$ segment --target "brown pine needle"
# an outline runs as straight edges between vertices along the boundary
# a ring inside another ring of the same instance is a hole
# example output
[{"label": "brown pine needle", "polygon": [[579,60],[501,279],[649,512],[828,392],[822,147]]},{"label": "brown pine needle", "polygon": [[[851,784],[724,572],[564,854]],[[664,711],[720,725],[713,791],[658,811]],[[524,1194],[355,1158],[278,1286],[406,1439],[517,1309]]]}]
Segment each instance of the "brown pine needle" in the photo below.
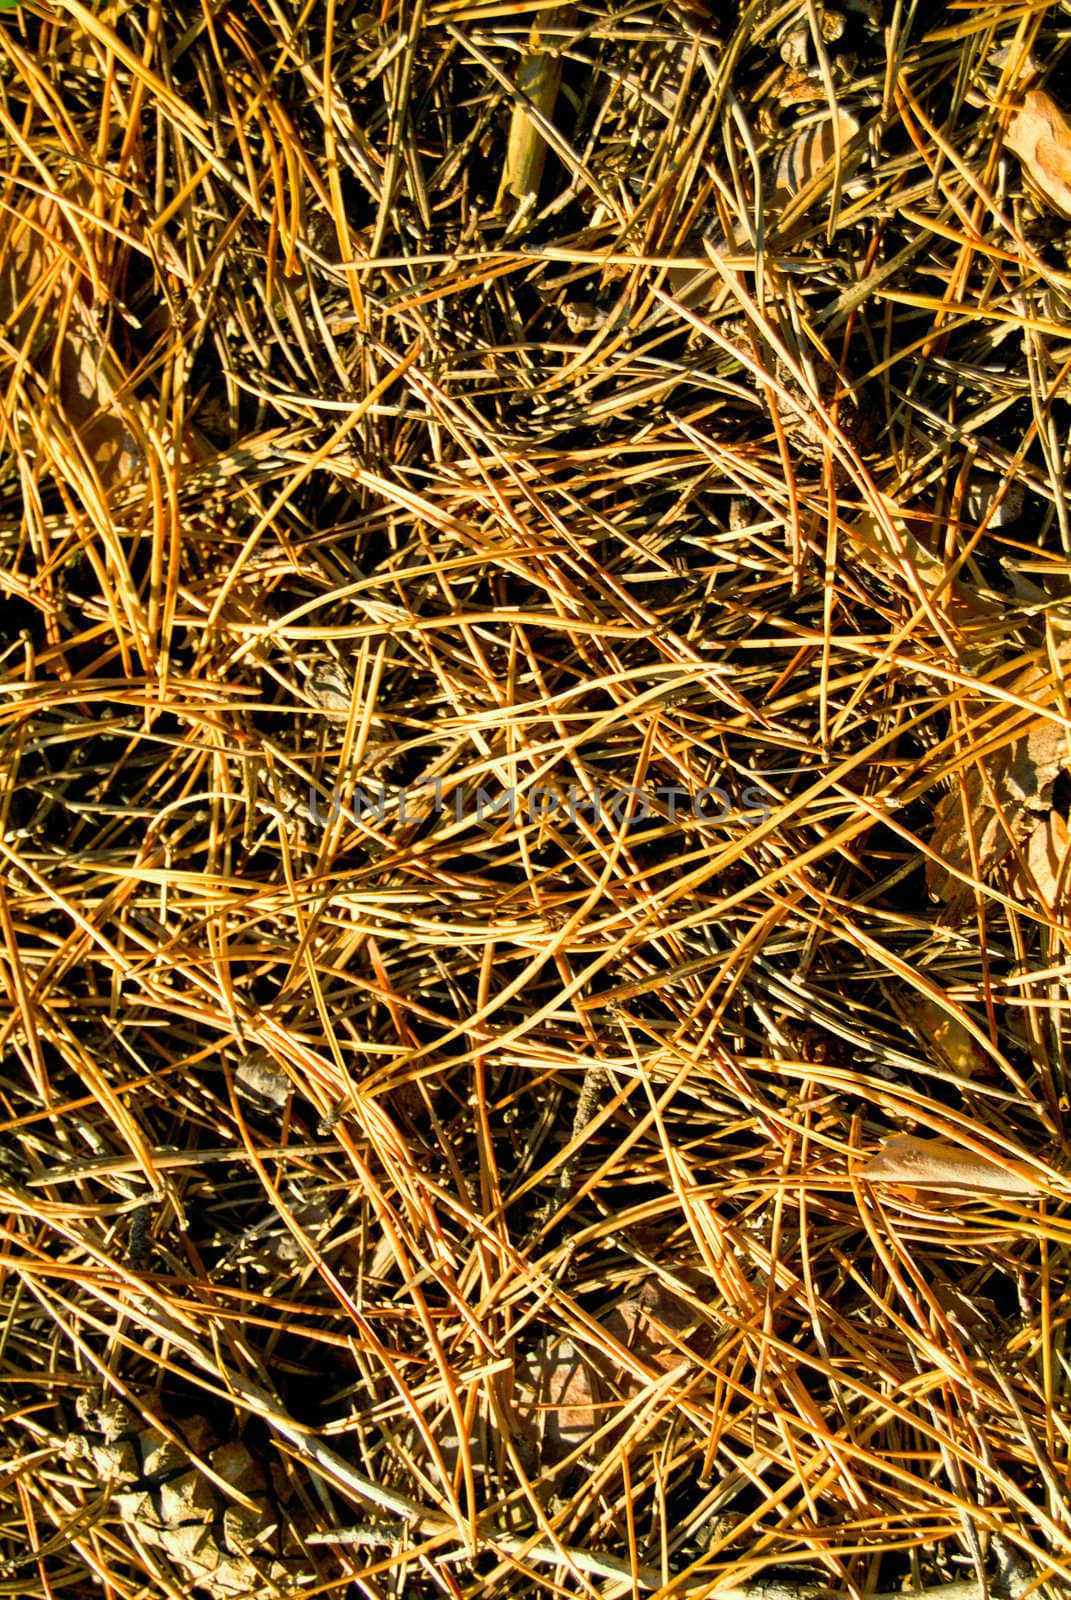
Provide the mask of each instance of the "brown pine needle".
[{"label": "brown pine needle", "polygon": [[1068,276],[1062,250],[1065,18],[1059,6],[839,4],[387,0],[381,5],[33,0],[0,8],[0,1191],[0,1589],[21,1596],[563,1595],[731,1600],[1055,1600],[1071,1587],[1071,1473],[1068,814],[1071,803],[1071,518],[1067,512]]}]

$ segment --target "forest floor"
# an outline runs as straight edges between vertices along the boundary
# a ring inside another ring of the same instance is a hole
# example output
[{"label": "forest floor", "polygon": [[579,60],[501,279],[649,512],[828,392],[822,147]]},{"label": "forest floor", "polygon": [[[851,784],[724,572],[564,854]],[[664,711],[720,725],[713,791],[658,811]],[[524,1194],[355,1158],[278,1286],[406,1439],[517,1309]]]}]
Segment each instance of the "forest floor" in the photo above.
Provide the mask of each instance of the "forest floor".
[{"label": "forest floor", "polygon": [[755,1600],[1065,1596],[1071,1585],[1071,1175],[1071,836],[1071,517],[1065,497],[1071,381],[1071,16],[1045,0],[787,0],[684,10],[650,0],[543,6],[511,0],[246,0],[33,0],[0,13],[0,967],[0,1593],[22,1596],[709,1597]]}]

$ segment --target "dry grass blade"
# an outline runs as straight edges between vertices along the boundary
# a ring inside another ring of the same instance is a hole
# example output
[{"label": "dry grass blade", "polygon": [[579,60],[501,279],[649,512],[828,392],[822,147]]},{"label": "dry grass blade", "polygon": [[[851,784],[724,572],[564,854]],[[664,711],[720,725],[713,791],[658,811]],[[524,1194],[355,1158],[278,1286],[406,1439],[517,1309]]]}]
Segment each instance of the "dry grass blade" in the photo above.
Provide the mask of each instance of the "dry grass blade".
[{"label": "dry grass blade", "polygon": [[[557,7],[533,23],[529,39],[529,50],[519,63],[517,89],[544,119],[552,117],[557,99],[562,70],[560,51],[543,48],[547,34],[556,28],[569,31],[575,26],[575,6]],[[538,193],[546,154],[546,140],[525,105],[515,105],[512,115],[505,164],[499,194],[500,208],[507,195],[518,201],[531,202]]]}]

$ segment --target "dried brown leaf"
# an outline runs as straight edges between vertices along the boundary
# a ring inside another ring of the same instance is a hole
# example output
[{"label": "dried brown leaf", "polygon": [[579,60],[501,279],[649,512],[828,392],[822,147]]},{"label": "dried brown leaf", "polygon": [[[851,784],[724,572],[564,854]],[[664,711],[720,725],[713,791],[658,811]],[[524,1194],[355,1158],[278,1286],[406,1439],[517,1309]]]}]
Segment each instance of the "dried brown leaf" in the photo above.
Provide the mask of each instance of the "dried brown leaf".
[{"label": "dried brown leaf", "polygon": [[[124,397],[127,376],[83,295],[88,274],[78,265],[84,249],[73,233],[59,199],[35,195],[9,223],[0,242],[0,318],[11,346],[30,358],[73,432],[77,434],[103,485],[108,487],[136,473],[143,461],[131,423],[129,402]],[[75,187],[71,197],[84,206],[89,196],[86,184]]]},{"label": "dried brown leaf", "polygon": [[1066,898],[1071,837],[1066,823],[1060,813],[1054,810],[1037,822],[1026,843],[1025,858],[1030,880],[1047,905],[1053,909]]},{"label": "dried brown leaf", "polygon": [[548,1339],[541,1342],[537,1352],[534,1379],[534,1399],[540,1415],[544,1442],[555,1453],[569,1452],[581,1445],[599,1423],[597,1378],[591,1364],[570,1338]]},{"label": "dried brown leaf", "polygon": [[662,1370],[670,1370],[681,1361],[680,1340],[694,1331],[696,1324],[695,1313],[653,1277],[645,1283],[637,1297],[628,1299],[610,1311],[603,1320],[604,1326],[622,1344],[646,1363]]},{"label": "dried brown leaf", "polygon": [[880,1151],[861,1169],[861,1176],[872,1182],[903,1184],[927,1188],[953,1188],[1004,1194],[1036,1194],[1042,1186],[1025,1174],[1014,1172],[940,1138],[921,1138],[910,1135],[897,1135],[887,1139]]},{"label": "dried brown leaf", "polygon": [[1054,783],[1061,771],[1071,766],[1067,733],[1059,723],[1040,716],[1020,736],[993,753],[987,760],[984,771],[977,762],[965,775],[962,795],[958,787],[944,796],[937,807],[931,844],[943,862],[928,860],[926,875],[930,892],[944,901],[952,913],[961,913],[970,901],[971,887],[955,875],[973,876],[971,842],[973,837],[980,874],[988,877],[1005,859],[1015,844],[1024,842],[1035,829],[1040,814],[1049,814]]},{"label": "dried brown leaf", "polygon": [[[826,117],[816,122],[810,123],[795,136],[782,152],[776,169],[772,201],[774,209],[780,209],[815,180],[825,166],[836,158],[837,146],[833,118]],[[838,109],[837,120],[842,158],[846,144],[859,130],[859,122],[849,113]]]},{"label": "dried brown leaf", "polygon": [[1007,147],[1020,159],[1025,173],[1033,188],[1051,207],[1065,217],[1071,217],[1071,127],[1061,110],[1044,91],[1036,89],[1027,92],[1022,108],[1010,119],[1006,139]]},{"label": "dried brown leaf", "polygon": [[[553,1456],[572,1451],[608,1419],[606,1402],[612,1394],[627,1395],[635,1392],[642,1380],[605,1353],[579,1346],[569,1338],[546,1338],[540,1341],[529,1368],[520,1374],[516,1395],[518,1411],[538,1417],[544,1445]],[[692,1308],[653,1277],[643,1283],[637,1294],[609,1310],[600,1322],[605,1331],[649,1367],[665,1372],[681,1364],[681,1343],[695,1338],[697,1319]]]},{"label": "dried brown leaf", "polygon": [[895,994],[896,1006],[908,1024],[950,1070],[963,1078],[993,1076],[993,1063],[966,1025],[931,996],[906,989]]}]

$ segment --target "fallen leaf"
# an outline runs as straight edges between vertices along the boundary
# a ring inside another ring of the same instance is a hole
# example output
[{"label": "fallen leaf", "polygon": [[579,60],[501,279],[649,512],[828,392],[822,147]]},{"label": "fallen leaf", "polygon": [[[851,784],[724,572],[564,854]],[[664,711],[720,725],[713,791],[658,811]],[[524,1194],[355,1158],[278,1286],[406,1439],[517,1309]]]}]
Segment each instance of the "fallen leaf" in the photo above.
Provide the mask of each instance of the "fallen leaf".
[{"label": "fallen leaf", "polygon": [[955,874],[973,877],[971,842],[973,837],[980,876],[987,877],[1005,860],[1015,844],[1022,844],[1034,832],[1040,816],[1049,816],[1056,777],[1071,764],[1071,751],[1066,730],[1051,718],[1039,716],[1021,734],[986,757],[984,769],[977,759],[964,778],[962,794],[958,786],[942,797],[937,807],[931,845],[942,861],[927,860],[926,881],[931,893],[943,901],[953,914],[961,914],[971,902],[972,887]]},{"label": "fallen leaf", "polygon": [[1006,137],[1007,147],[1019,158],[1026,176],[1035,192],[1063,217],[1071,217],[1071,127],[1058,106],[1044,91],[1033,89],[1026,94],[1022,107],[1010,120]]},{"label": "fallen leaf", "polygon": [[[641,1388],[644,1380],[613,1357],[610,1352],[579,1345],[567,1337],[541,1339],[530,1357],[519,1369],[515,1399],[519,1413],[536,1421],[545,1449],[553,1458],[575,1450],[611,1417],[611,1405]],[[650,1276],[635,1294],[608,1311],[601,1319],[601,1327],[646,1366],[664,1372],[679,1366],[685,1354],[680,1346],[695,1343],[699,1319],[692,1307],[655,1278]]]},{"label": "fallen leaf", "polygon": [[617,1340],[647,1364],[667,1372],[682,1360],[680,1345],[684,1338],[695,1331],[697,1320],[692,1309],[665,1288],[658,1279],[652,1278],[643,1285],[638,1296],[624,1301],[610,1311],[603,1320],[603,1325]]},{"label": "fallen leaf", "polygon": [[964,1023],[929,995],[905,988],[894,994],[896,1008],[920,1039],[932,1049],[942,1064],[964,1079],[994,1076],[994,1063]]},{"label": "fallen leaf", "polygon": [[749,252],[752,247],[748,227],[742,217],[728,219],[729,232],[725,234],[719,226],[710,232],[701,240],[691,239],[687,252],[693,259],[692,264],[673,265],[668,269],[666,282],[670,291],[685,307],[692,308],[710,302],[724,283],[724,275],[712,263],[702,261],[704,249],[715,252],[720,256],[737,252]]},{"label": "fallen leaf", "polygon": [[[804,127],[789,143],[782,152],[775,173],[772,203],[775,209],[779,209],[814,182],[825,167],[836,158],[837,146],[833,119],[828,116]],[[838,110],[836,128],[839,133],[841,156],[846,163],[845,147],[859,130],[859,123],[851,114]]]},{"label": "fallen leaf", "polygon": [[609,317],[609,312],[590,300],[566,301],[562,306],[562,314],[571,332],[575,333],[597,329],[605,325]]},{"label": "fallen leaf", "polygon": [[567,1453],[581,1445],[600,1423],[598,1379],[592,1366],[577,1346],[569,1338],[553,1339],[549,1338],[541,1341],[536,1351],[530,1398],[538,1415],[544,1443],[554,1454]]},{"label": "fallen leaf", "polygon": [[926,1188],[954,1188],[1003,1194],[1036,1194],[1043,1187],[1032,1178],[1008,1169],[940,1138],[925,1139],[910,1135],[897,1135],[886,1140],[880,1151],[869,1160],[859,1173],[870,1182],[903,1184]]},{"label": "fallen leaf", "polygon": [[1066,823],[1058,811],[1053,810],[1036,824],[1027,841],[1024,853],[1030,880],[1048,907],[1053,910],[1067,897],[1069,856],[1071,852],[1071,836]]},{"label": "fallen leaf", "polygon": [[848,532],[850,539],[859,551],[879,555],[892,565],[902,570],[906,564],[911,568],[926,591],[933,591],[946,577],[946,566],[944,561],[931,553],[921,541],[911,532],[897,503],[890,496],[880,495],[881,502],[888,515],[895,536],[869,507],[861,508]]},{"label": "fallen leaf", "polygon": [[994,476],[980,476],[971,481],[963,500],[962,515],[964,520],[975,524],[981,522],[985,529],[1001,528],[1017,520],[1022,513],[1025,501],[1025,489],[1020,482],[1005,482]]},{"label": "fallen leaf", "polygon": [[235,1087],[240,1101],[261,1112],[283,1109],[291,1093],[292,1085],[285,1073],[280,1072],[266,1053],[257,1053],[238,1064],[234,1072]]},{"label": "fallen leaf", "polygon": [[968,1338],[987,1327],[991,1329],[999,1324],[999,1312],[994,1300],[976,1295],[968,1295],[950,1283],[935,1283],[930,1287],[933,1297],[946,1313],[952,1325],[961,1336]]},{"label": "fallen leaf", "polygon": [[[85,297],[91,275],[84,256],[90,244],[90,225],[80,221],[76,230],[63,201],[71,202],[70,215],[91,203],[89,185],[74,183],[66,196],[33,196],[0,232],[0,314],[16,372],[27,357],[43,382],[48,401],[78,440],[106,490],[144,468],[127,387],[127,376]],[[23,404],[27,414],[37,416],[43,407],[40,385],[26,386]],[[21,389],[26,379],[16,377]]]},{"label": "fallen leaf", "polygon": [[353,686],[351,678],[342,664],[328,656],[315,663],[309,672],[305,689],[311,700],[325,709],[346,712],[350,710],[353,697]]}]

